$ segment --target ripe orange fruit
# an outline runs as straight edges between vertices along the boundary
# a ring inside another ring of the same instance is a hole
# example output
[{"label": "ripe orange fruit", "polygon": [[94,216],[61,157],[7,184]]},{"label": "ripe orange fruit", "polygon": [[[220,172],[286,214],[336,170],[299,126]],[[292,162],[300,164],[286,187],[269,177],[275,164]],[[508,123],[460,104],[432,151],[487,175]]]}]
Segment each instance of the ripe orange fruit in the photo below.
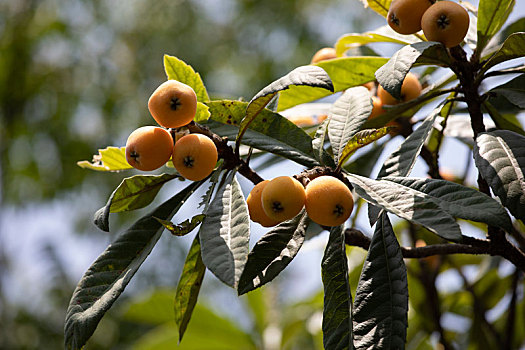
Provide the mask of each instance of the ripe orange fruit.
[{"label": "ripe orange fruit", "polygon": [[158,124],[167,128],[176,128],[186,125],[193,120],[196,113],[197,105],[197,98],[195,92],[190,86],[175,80],[168,80],[159,86],[152,94],[148,102],[148,107],[151,114]]},{"label": "ripe orange fruit", "polygon": [[189,180],[196,181],[204,179],[213,171],[218,159],[218,154],[216,146],[211,139],[204,135],[200,134],[189,134],[179,139],[173,147],[173,163],[177,171],[185,178]]},{"label": "ripe orange fruit", "polygon": [[430,41],[437,41],[442,43],[448,48],[456,46],[460,44],[467,34],[470,22],[468,12],[460,5],[451,1],[438,1],[429,8],[424,14],[421,20],[421,25],[426,38]]},{"label": "ripe orange fruit", "polygon": [[422,89],[422,87],[416,75],[410,72],[405,76],[401,89],[401,100],[397,100],[380,85],[378,86],[377,95],[380,99],[383,105],[393,105],[397,104],[401,102],[406,102],[414,99],[420,96]]},{"label": "ripe orange fruit", "polygon": [[272,219],[280,222],[288,220],[294,217],[300,212],[304,205],[305,201],[305,191],[303,185],[297,180],[289,176],[280,176],[271,180],[264,188],[261,196],[263,209],[266,215]]},{"label": "ripe orange fruit", "polygon": [[277,225],[279,221],[269,218],[266,214],[263,209],[261,196],[262,192],[265,187],[270,181],[268,180],[264,180],[253,187],[253,188],[247,198],[247,204],[251,220],[258,223],[264,227],[269,227]]},{"label": "ripe orange fruit", "polygon": [[144,126],[133,131],[129,136],[126,143],[125,153],[127,162],[132,166],[137,169],[145,171],[151,171],[160,167],[166,163],[171,156],[173,145],[173,140],[169,132],[165,129],[153,126]]},{"label": "ripe orange fruit", "polygon": [[292,116],[288,117],[288,121],[289,120],[293,123],[299,127],[311,126],[316,124],[316,120],[311,116],[306,115],[304,116],[298,115],[296,116]]},{"label": "ripe orange fruit", "polygon": [[308,216],[315,222],[324,226],[337,226],[343,224],[350,216],[353,209],[354,201],[350,190],[343,182],[336,178],[331,176],[320,176],[311,181],[306,187],[305,194],[306,194],[305,205]]},{"label": "ripe orange fruit", "polygon": [[312,64],[327,60],[337,58],[336,52],[335,48],[330,47],[326,47],[317,51],[314,55],[311,60],[311,64]]},{"label": "ripe orange fruit", "polygon": [[380,98],[376,97],[377,96],[373,96],[371,97],[373,106],[371,113],[368,118],[369,119],[375,118],[376,117],[386,112],[385,111],[383,108],[383,104]]},{"label": "ripe orange fruit", "polygon": [[394,0],[391,4],[387,16],[387,22],[392,29],[398,33],[407,35],[416,33],[421,30],[421,19],[426,10],[433,4],[430,0]]}]

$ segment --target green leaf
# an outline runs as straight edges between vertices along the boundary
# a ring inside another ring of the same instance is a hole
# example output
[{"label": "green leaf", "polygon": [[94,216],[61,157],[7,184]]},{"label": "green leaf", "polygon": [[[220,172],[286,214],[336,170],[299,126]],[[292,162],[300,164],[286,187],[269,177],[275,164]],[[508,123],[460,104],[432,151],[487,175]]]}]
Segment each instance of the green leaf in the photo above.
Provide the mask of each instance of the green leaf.
[{"label": "green leaf", "polygon": [[250,124],[271,100],[281,91],[289,89],[293,86],[304,86],[321,88],[334,93],[334,87],[330,78],[326,71],[317,66],[309,65],[307,66],[301,66],[293,70],[286,75],[271,83],[256,94],[249,103],[246,109],[246,115],[240,124],[239,133],[236,142],[240,142],[244,133]]},{"label": "green leaf", "polygon": [[[330,120],[331,119],[327,118],[319,125],[312,141],[313,154],[318,161],[322,164],[326,163],[327,154],[324,149],[326,138],[328,127]],[[333,163],[333,158],[330,162]]]},{"label": "green leaf", "polygon": [[446,49],[441,43],[435,42],[419,42],[404,47],[397,51],[388,62],[376,71],[375,76],[380,85],[395,98],[401,99],[401,87],[406,75],[413,65],[434,65],[447,66],[451,63],[450,58]]},{"label": "green leaf", "polygon": [[324,288],[324,302],[322,328],[323,334],[323,344],[325,349],[353,349],[352,312],[352,298],[348,281],[348,266],[345,249],[343,226],[331,227],[327,245],[322,259],[321,268],[322,280]]},{"label": "green leaf", "polygon": [[168,220],[164,220],[159,218],[153,217],[158,221],[174,236],[183,236],[189,233],[194,230],[197,226],[201,224],[204,219],[206,215],[202,214],[193,216],[191,219],[187,219],[179,224],[175,224]]},{"label": "green leaf", "polygon": [[[327,72],[331,79],[334,87],[334,92],[342,91],[351,87],[358,86],[373,80],[375,80],[374,74],[376,70],[387,62],[387,59],[382,57],[348,57],[346,58],[339,58],[320,62],[314,65],[322,68]],[[301,86],[292,88],[281,92],[279,96],[277,111],[281,111],[303,103],[314,101],[333,93],[324,89]]]},{"label": "green leaf", "polygon": [[382,180],[374,180],[349,173],[347,178],[355,188],[358,195],[371,204],[377,206],[402,218],[409,221],[423,226],[445,239],[456,242],[461,241],[461,232],[459,227],[452,215],[438,205],[433,198],[425,193],[398,184],[390,181]]},{"label": "green leaf", "polygon": [[293,259],[297,254],[303,243],[305,238],[305,232],[310,222],[304,210],[294,218],[280,224],[264,235],[255,245],[249,255],[245,266],[239,281],[238,290],[238,294],[241,295],[260,287],[275,278]]},{"label": "green leaf", "polygon": [[385,161],[379,172],[378,177],[379,178],[387,176],[408,176],[413,168],[422,148],[432,129],[436,118],[439,116],[442,105],[440,105],[430,113],[430,114],[412,134],[404,140],[401,144]]},{"label": "green leaf", "polygon": [[388,11],[389,8],[392,0],[361,0],[365,5],[365,7],[368,6],[373,10],[382,16],[386,18]]},{"label": "green leaf", "polygon": [[125,155],[125,147],[106,147],[108,148],[98,150],[98,155],[94,155],[92,162],[86,161],[81,161],[77,162],[77,165],[83,168],[99,171],[118,171],[130,169],[133,167],[127,162]]},{"label": "green leaf", "polygon": [[[508,100],[502,97],[499,99],[490,99],[490,101],[483,101],[483,107],[489,114],[498,129],[510,130],[519,134],[525,136],[525,132],[518,118],[513,114],[508,114],[504,115],[499,111],[505,112],[505,108],[501,108],[501,100]],[[497,103],[497,106],[493,105],[491,102]],[[513,105],[510,106],[519,109]],[[505,103],[506,105],[511,103]]]},{"label": "green leaf", "polygon": [[[260,112],[259,117],[251,123],[242,140],[242,144],[246,145],[282,156],[305,166],[312,167],[320,164],[313,156],[312,139],[304,130],[298,127],[287,119],[276,113],[265,109]],[[224,100],[222,101],[215,101],[208,103],[211,114],[211,118],[207,126],[220,136],[232,139],[238,134],[238,126],[245,114],[247,103],[245,102]],[[213,123],[214,121],[222,124]]]},{"label": "green leaf", "polygon": [[356,150],[376,141],[389,133],[389,131],[394,127],[384,127],[380,129],[368,129],[357,132],[347,143],[341,153],[341,156],[339,160],[339,165],[342,165]]},{"label": "green leaf", "polygon": [[338,163],[344,148],[350,139],[359,131],[361,127],[366,121],[372,110],[372,102],[369,91],[364,87],[355,87],[345,91],[340,98],[337,99],[331,108],[329,116],[330,121],[328,125],[328,134],[336,163]]},{"label": "green leaf", "polygon": [[511,131],[505,130],[498,130],[490,132],[482,133],[477,137],[474,149],[474,157],[476,166],[493,191],[500,199],[503,205],[518,219],[525,221],[525,137]]},{"label": "green leaf", "polygon": [[402,35],[395,32],[389,25],[385,25],[375,30],[363,33],[352,33],[341,36],[337,41],[335,45],[336,52],[338,56],[342,56],[347,50],[371,43],[383,42],[407,45],[421,41],[415,36]]},{"label": "green leaf", "polygon": [[181,341],[191,317],[196,304],[204,276],[206,268],[202,260],[200,243],[198,234],[196,235],[188,252],[177,288],[174,307],[175,317],[175,322],[179,331],[179,342]]},{"label": "green leaf", "polygon": [[484,223],[502,228],[508,232],[512,231],[512,223],[506,211],[499,202],[483,193],[476,190],[450,181],[424,178],[386,177],[381,180],[394,182],[431,196],[440,206],[452,216],[468,220]]},{"label": "green leaf", "polygon": [[192,67],[180,59],[174,56],[164,55],[164,66],[167,77],[171,80],[176,80],[188,85],[193,88],[197,96],[197,100],[200,102],[205,102],[209,101],[209,97],[204,84],[201,77],[199,73],[196,73]]},{"label": "green leaf", "polygon": [[197,102],[197,109],[196,114],[194,118],[194,121],[198,123],[202,123],[206,122],[209,118],[210,117],[210,113],[208,107],[208,106],[201,102]]},{"label": "green leaf", "polygon": [[408,294],[407,271],[399,245],[387,215],[383,213],[376,227],[361,274],[356,293],[353,316],[354,336],[356,349],[404,349],[405,345],[408,323]]},{"label": "green leaf", "polygon": [[224,283],[236,289],[237,284],[246,262],[249,249],[249,240],[250,234],[248,209],[241,188],[235,176],[235,172],[231,172],[225,182],[218,190],[206,213],[206,217],[201,225],[199,233],[203,261],[207,268]]},{"label": "green leaf", "polygon": [[152,213],[141,218],[126,231],[102,253],[86,272],[75,289],[68,308],[65,323],[65,349],[81,349],[93,333],[102,317],[120,295],[153,248],[163,232],[164,228],[153,216],[167,220],[173,216],[196,189],[200,186],[202,182],[195,182],[190,185],[155,209]]},{"label": "green leaf", "polygon": [[486,71],[490,68],[500,63],[513,59],[525,56],[525,33],[522,32],[512,34],[505,40],[503,44],[499,50],[492,55],[483,67],[482,72]]},{"label": "green leaf", "polygon": [[[525,109],[525,74],[522,74],[517,77],[506,83],[498,86],[489,91],[503,96],[510,102],[521,109]],[[525,45],[525,41],[524,39],[523,45]],[[525,57],[525,49],[523,54]]]},{"label": "green leaf", "polygon": [[481,53],[489,41],[501,28],[506,21],[515,4],[515,0],[480,0],[478,8],[477,24],[478,40],[476,52]]},{"label": "green leaf", "polygon": [[345,171],[355,174],[369,177],[371,173],[374,168],[379,157],[383,151],[387,142],[383,142],[382,144],[377,144],[373,145],[370,149],[360,155],[361,156],[356,157],[349,163],[343,167]]},{"label": "green leaf", "polygon": [[160,175],[138,175],[127,178],[126,177],[114,191],[109,198],[107,204],[96,212],[94,216],[94,222],[97,227],[104,231],[109,232],[109,214],[119,212],[135,210],[145,207],[151,203],[161,188],[165,183],[175,178],[179,178],[179,176],[170,174],[164,174]]}]

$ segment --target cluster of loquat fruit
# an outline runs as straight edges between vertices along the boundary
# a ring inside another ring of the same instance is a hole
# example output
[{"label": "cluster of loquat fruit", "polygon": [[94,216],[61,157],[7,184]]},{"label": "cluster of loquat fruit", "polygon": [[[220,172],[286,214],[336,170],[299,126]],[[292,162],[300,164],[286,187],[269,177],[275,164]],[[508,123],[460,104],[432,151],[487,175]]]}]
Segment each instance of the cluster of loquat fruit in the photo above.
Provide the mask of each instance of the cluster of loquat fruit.
[{"label": "cluster of loquat fruit", "polygon": [[132,132],[126,141],[126,158],[128,163],[136,169],[147,171],[155,170],[168,162],[171,157],[176,170],[187,180],[197,181],[204,179],[213,171],[218,159],[217,149],[213,141],[207,136],[200,134],[188,134],[178,139],[175,143],[172,136],[167,128],[179,128],[185,126],[191,122],[195,116],[197,108],[197,98],[195,92],[190,86],[175,80],[168,80],[159,86],[153,93],[148,102],[149,111],[155,120],[160,126],[147,126],[141,127]]},{"label": "cluster of loquat fruit", "polygon": [[448,48],[459,45],[463,40],[467,34],[470,22],[468,12],[460,5],[452,1],[446,0],[441,1],[429,0],[393,0],[389,9],[387,16],[388,23],[392,29],[401,34],[414,34],[422,30],[427,40],[440,42]]}]

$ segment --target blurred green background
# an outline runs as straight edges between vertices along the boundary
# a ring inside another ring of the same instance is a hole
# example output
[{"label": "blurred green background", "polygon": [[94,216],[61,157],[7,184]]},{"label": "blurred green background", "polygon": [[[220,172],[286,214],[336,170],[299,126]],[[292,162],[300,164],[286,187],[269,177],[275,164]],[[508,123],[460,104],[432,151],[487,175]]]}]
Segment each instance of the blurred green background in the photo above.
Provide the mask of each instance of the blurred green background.
[{"label": "blurred green background", "polygon": [[[192,65],[202,76],[212,96],[250,99],[259,89],[299,65],[308,64],[313,53],[319,48],[332,45],[341,34],[372,29],[383,24],[380,17],[364,9],[358,1],[312,1],[200,0],[182,1],[111,0],[103,1],[61,0],[0,0],[0,349],[57,349],[62,347],[63,322],[69,299],[78,280],[100,252],[137,214],[112,216],[112,234],[102,233],[92,223],[92,216],[122,179],[132,173],[103,174],[79,168],[76,161],[90,159],[99,149],[109,145],[122,146],[130,132],[139,126],[153,124],[147,109],[147,100],[154,89],[166,79],[162,63],[164,54],[177,56]],[[175,289],[189,240],[164,238],[111,312],[105,317],[87,349],[128,349],[159,322],[170,320],[172,301],[159,320],[151,322],[126,311],[139,295],[150,292],[157,286],[168,290]],[[262,326],[245,299],[238,300],[234,291],[222,286],[215,278],[207,276],[201,296],[204,312],[215,312],[221,323],[240,314],[233,327],[249,333]],[[318,307],[320,276],[306,274],[284,278],[300,297],[311,298]],[[285,303],[277,282],[270,293],[276,305]],[[309,317],[301,314],[288,322],[299,331]],[[208,330],[195,319],[189,331]],[[295,346],[311,347],[312,341],[307,339]],[[173,322],[168,322],[168,331],[176,335]],[[191,337],[189,333],[182,346],[190,346]]]}]

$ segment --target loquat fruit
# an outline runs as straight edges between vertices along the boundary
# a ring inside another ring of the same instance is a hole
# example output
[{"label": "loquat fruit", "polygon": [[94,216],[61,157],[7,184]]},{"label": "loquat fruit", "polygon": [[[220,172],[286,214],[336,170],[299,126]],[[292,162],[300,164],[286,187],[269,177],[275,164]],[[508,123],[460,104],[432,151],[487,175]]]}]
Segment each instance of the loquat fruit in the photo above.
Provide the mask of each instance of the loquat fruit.
[{"label": "loquat fruit", "polygon": [[316,178],[309,182],[305,191],[306,196],[305,201],[305,205],[308,216],[315,222],[323,226],[338,226],[345,222],[350,216],[353,209],[354,202],[350,189],[341,181],[334,177],[325,175]]},{"label": "loquat fruit", "polygon": [[262,205],[264,211],[267,216],[272,219],[280,222],[288,220],[294,217],[300,212],[304,205],[305,201],[305,191],[303,185],[297,180],[289,176],[280,176],[271,180],[264,188],[261,195]]},{"label": "loquat fruit", "polygon": [[265,180],[261,182],[254,186],[247,198],[247,204],[251,220],[258,223],[264,227],[269,227],[277,225],[280,221],[269,218],[266,214],[263,209],[261,196],[262,192],[265,187],[270,181],[269,180]]},{"label": "loquat fruit", "polygon": [[414,34],[421,30],[421,19],[426,10],[433,4],[430,0],[393,0],[389,8],[387,16],[387,21],[390,27],[399,34],[409,35],[407,34]]},{"label": "loquat fruit", "polygon": [[468,31],[470,22],[468,12],[460,5],[452,1],[438,1],[429,8],[424,14],[421,20],[421,25],[426,38],[430,41],[435,41],[443,43],[448,48],[459,45],[465,37]]},{"label": "loquat fruit", "polygon": [[199,134],[190,134],[180,138],[173,147],[173,155],[172,160],[175,168],[183,177],[189,180],[196,181],[204,179],[213,171],[218,159],[218,154],[217,149],[213,141],[205,135]]},{"label": "loquat fruit", "polygon": [[196,113],[197,105],[197,98],[193,88],[181,82],[174,80],[168,80],[159,86],[153,93],[149,99],[148,104],[149,111],[158,124],[167,128],[176,128],[186,125],[193,120]]},{"label": "loquat fruit", "polygon": [[152,171],[162,166],[170,159],[173,147],[173,139],[169,132],[163,128],[152,126],[144,126],[133,131],[129,136],[126,143],[125,152],[127,162],[132,166],[137,169],[145,171]]},{"label": "loquat fruit", "polygon": [[414,99],[420,96],[422,89],[421,83],[419,81],[416,75],[410,72],[405,76],[401,89],[401,100],[397,100],[380,85],[378,87],[377,91],[377,95],[380,99],[383,105],[393,105],[397,104],[401,102],[406,102]]},{"label": "loquat fruit", "polygon": [[304,116],[298,115],[296,116],[292,116],[288,117],[288,121],[289,120],[297,126],[300,127],[311,126],[316,124],[316,120],[311,116],[306,115]]},{"label": "loquat fruit", "polygon": [[336,52],[335,48],[330,47],[326,47],[317,51],[314,55],[311,60],[311,64],[314,64],[323,61],[331,59],[337,58]]},{"label": "loquat fruit", "polygon": [[375,96],[373,96],[371,97],[373,106],[371,113],[368,118],[369,119],[375,118],[376,117],[384,113],[385,111],[383,108],[383,104],[380,98]]}]

